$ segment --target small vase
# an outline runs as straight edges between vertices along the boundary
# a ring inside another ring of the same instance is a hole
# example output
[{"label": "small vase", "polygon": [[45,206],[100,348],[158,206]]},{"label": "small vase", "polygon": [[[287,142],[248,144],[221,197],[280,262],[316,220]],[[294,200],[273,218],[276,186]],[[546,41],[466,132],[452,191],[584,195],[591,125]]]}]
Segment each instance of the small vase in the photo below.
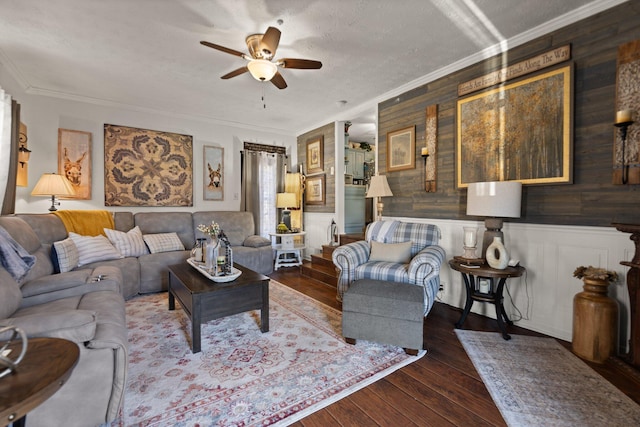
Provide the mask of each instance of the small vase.
[{"label": "small vase", "polygon": [[209,273],[215,272],[217,259],[218,256],[219,240],[214,237],[207,242],[206,247],[206,252],[205,267]]},{"label": "small vase", "polygon": [[492,268],[501,270],[506,268],[508,264],[509,258],[508,254],[504,245],[501,237],[494,237],[492,242],[487,248],[485,256],[488,264]]}]

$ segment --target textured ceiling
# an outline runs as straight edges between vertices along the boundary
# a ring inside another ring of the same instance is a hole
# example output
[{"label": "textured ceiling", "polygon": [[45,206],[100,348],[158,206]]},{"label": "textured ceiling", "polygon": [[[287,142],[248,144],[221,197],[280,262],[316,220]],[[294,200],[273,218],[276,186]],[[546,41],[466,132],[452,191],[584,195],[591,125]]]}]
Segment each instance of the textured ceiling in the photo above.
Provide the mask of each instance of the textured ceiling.
[{"label": "textured ceiling", "polygon": [[[478,52],[509,40],[525,40],[542,28],[557,26],[615,5],[622,1],[552,0],[335,0],[311,1],[289,0],[58,0],[0,0],[0,62],[29,93],[146,109],[197,117],[215,122],[268,129],[295,135],[333,120],[354,120],[351,132],[369,140],[374,133],[372,108],[381,97],[466,58],[480,59]],[[221,80],[220,76],[245,64],[243,59],[200,45],[201,39],[246,53],[245,36],[264,32],[268,26],[277,26],[282,33],[276,58],[289,57],[319,60],[324,64],[321,70],[280,70],[289,86],[280,91],[270,83],[257,82],[247,73],[229,80]]]}]

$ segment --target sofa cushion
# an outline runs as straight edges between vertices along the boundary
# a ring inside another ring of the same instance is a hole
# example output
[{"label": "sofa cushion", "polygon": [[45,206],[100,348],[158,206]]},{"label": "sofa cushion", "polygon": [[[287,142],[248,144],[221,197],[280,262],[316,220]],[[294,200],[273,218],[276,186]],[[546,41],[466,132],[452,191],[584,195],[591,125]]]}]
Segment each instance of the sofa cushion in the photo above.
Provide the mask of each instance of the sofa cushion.
[{"label": "sofa cushion", "polygon": [[143,236],[143,238],[149,249],[152,254],[165,252],[178,251],[184,251],[185,247],[180,240],[177,233],[160,233],[156,234],[147,234]]},{"label": "sofa cushion", "polygon": [[405,264],[411,261],[411,254],[412,242],[407,242],[390,244],[371,241],[371,253],[370,251],[369,261],[380,261]]},{"label": "sofa cushion", "polygon": [[[66,339],[76,343],[84,343],[91,340],[95,335],[97,319],[95,311],[85,310],[80,310],[76,308],[81,297],[74,297],[54,301],[20,310],[11,318],[2,321],[8,325],[20,327],[30,337],[49,337]],[[67,304],[66,300],[70,300],[71,304]]]},{"label": "sofa cushion", "polygon": [[78,267],[92,262],[122,258],[122,256],[114,246],[109,241],[104,235],[94,236],[83,236],[69,231],[69,236],[73,241],[77,248],[79,255]]},{"label": "sofa cushion", "polygon": [[51,253],[51,259],[53,263],[55,273],[67,272],[72,270],[78,266],[79,262],[79,255],[77,247],[71,238],[68,238],[61,241],[53,243]]},{"label": "sofa cushion", "polygon": [[5,269],[0,268],[0,319],[3,319],[12,315],[19,307],[22,300],[22,294],[18,284]]},{"label": "sofa cushion", "polygon": [[243,243],[243,246],[248,247],[259,248],[257,247],[270,246],[272,242],[268,239],[261,236],[255,235],[253,235],[246,238]]},{"label": "sofa cushion", "polygon": [[126,233],[121,231],[105,228],[104,231],[109,240],[124,257],[134,256],[135,257],[149,253],[149,251],[141,233],[139,226],[136,226]]}]

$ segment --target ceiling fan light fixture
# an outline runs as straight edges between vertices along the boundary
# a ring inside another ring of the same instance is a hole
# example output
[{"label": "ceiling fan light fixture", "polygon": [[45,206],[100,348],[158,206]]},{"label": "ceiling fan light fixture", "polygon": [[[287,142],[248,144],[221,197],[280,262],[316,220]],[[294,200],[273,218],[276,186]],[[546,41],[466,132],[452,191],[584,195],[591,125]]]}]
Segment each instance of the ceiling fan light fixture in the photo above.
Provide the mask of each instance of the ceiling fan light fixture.
[{"label": "ceiling fan light fixture", "polygon": [[251,75],[257,80],[262,81],[270,81],[277,72],[277,68],[276,64],[266,60],[261,59],[257,59],[249,62],[247,66]]}]

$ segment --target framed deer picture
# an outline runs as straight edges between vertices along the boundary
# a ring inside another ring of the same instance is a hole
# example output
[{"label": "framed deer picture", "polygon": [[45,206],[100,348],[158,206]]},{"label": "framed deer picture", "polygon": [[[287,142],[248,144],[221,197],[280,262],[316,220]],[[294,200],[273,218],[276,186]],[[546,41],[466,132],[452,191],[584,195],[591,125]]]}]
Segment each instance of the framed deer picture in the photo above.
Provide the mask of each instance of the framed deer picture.
[{"label": "framed deer picture", "polygon": [[203,150],[204,148],[203,162],[204,178],[203,187],[204,199],[209,200],[224,201],[224,148],[209,146],[204,145]]},{"label": "framed deer picture", "polygon": [[92,134],[88,132],[58,128],[58,173],[66,177],[72,185],[76,192],[75,196],[69,196],[65,198],[91,200],[91,195],[92,178],[91,169],[91,138]]}]

